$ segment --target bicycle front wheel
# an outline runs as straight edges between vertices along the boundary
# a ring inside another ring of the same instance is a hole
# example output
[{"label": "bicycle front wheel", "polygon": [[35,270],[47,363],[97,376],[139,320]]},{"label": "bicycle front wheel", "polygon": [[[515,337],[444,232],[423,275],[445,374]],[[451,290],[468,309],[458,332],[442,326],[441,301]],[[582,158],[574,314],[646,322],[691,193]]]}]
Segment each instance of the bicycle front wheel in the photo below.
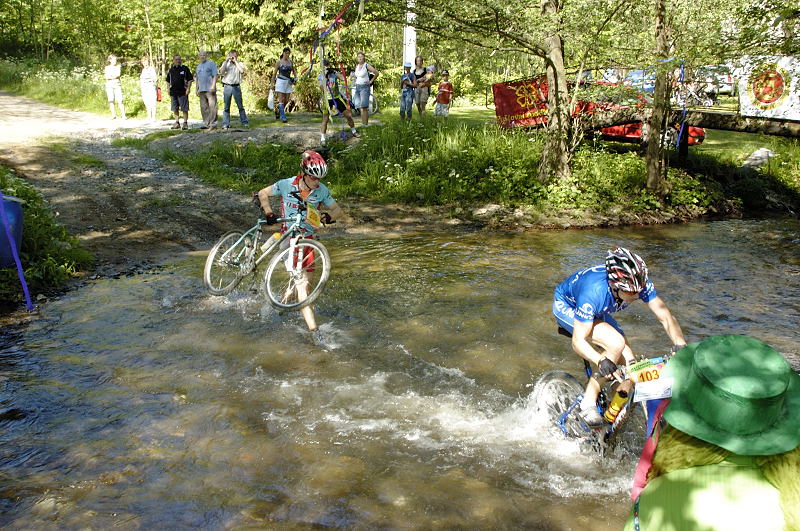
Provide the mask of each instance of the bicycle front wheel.
[{"label": "bicycle front wheel", "polygon": [[243,236],[241,231],[232,231],[223,235],[212,248],[206,260],[204,271],[204,283],[209,293],[213,295],[224,295],[232,291],[238,284],[244,276],[243,266],[248,259],[252,249],[247,245],[250,239]]},{"label": "bicycle front wheel", "polygon": [[322,244],[310,239],[301,239],[293,246],[287,247],[272,257],[266,270],[264,280],[264,287],[272,305],[282,310],[298,310],[312,303],[322,292],[328,280],[330,273],[331,263],[328,251]]},{"label": "bicycle front wheel", "polygon": [[555,370],[546,372],[537,382],[532,393],[532,398],[537,410],[545,414],[547,419],[554,425],[560,428],[567,437],[584,437],[590,432],[579,417],[576,410],[568,412],[572,406],[577,409],[576,399],[583,393],[583,386],[568,372]]}]

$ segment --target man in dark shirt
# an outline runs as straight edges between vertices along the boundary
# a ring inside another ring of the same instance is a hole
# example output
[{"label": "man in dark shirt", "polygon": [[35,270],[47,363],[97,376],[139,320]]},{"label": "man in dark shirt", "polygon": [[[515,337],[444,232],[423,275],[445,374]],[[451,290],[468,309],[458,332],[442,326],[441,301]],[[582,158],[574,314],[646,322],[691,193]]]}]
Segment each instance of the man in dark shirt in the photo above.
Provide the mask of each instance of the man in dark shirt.
[{"label": "man in dark shirt", "polygon": [[179,119],[179,111],[183,112],[183,129],[188,129],[188,112],[189,108],[188,97],[193,79],[193,76],[190,69],[182,64],[182,57],[176,53],[173,57],[173,65],[170,69],[167,75],[166,80],[169,86],[169,90],[171,101],[171,110],[174,112],[175,122],[171,129],[180,129],[181,125]]}]

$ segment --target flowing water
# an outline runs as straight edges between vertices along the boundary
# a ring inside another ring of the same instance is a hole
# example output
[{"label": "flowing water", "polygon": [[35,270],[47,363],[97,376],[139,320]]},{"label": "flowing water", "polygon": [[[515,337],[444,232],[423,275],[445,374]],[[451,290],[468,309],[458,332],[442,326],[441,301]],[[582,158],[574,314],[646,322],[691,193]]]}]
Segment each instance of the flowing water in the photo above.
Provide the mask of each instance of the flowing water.
[{"label": "flowing water", "polygon": [[[335,266],[331,280],[316,308],[324,344],[312,344],[298,314],[278,314],[256,294],[241,291],[222,298],[205,295],[201,280],[203,256],[191,257],[149,274],[97,281],[45,306],[42,318],[17,331],[6,331],[0,351],[0,525],[13,529],[186,529],[335,527],[401,529],[529,528],[534,529],[619,529],[630,507],[628,492],[641,440],[635,437],[604,461],[562,438],[536,416],[527,398],[538,375],[556,367],[580,374],[581,363],[557,331],[550,310],[553,287],[574,270],[600,262],[607,247],[623,243],[645,256],[658,292],[676,314],[690,341],[721,333],[746,333],[770,343],[797,365],[800,306],[800,223],[796,220],[742,220],[658,227],[514,234],[437,232],[375,237],[325,238]],[[658,354],[669,347],[668,339],[641,302],[618,316],[637,352]]]}]

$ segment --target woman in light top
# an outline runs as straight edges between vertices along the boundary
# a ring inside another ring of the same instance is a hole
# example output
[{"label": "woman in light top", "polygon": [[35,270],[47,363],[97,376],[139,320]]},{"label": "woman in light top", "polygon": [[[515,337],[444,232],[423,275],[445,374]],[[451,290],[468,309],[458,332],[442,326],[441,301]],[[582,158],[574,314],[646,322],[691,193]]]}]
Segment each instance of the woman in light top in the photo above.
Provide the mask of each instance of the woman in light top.
[{"label": "woman in light top", "polygon": [[157,118],[156,116],[157,112],[157,74],[155,69],[150,63],[149,57],[144,56],[141,58],[142,70],[140,77],[140,87],[142,99],[146,109],[147,116],[147,120],[151,122],[155,122]]},{"label": "woman in light top", "polygon": [[363,125],[368,125],[371,88],[379,73],[374,67],[366,62],[365,57],[365,53],[361,51],[357,53],[357,62],[353,76],[355,79],[355,87],[353,92],[354,105],[360,111],[361,121]]}]

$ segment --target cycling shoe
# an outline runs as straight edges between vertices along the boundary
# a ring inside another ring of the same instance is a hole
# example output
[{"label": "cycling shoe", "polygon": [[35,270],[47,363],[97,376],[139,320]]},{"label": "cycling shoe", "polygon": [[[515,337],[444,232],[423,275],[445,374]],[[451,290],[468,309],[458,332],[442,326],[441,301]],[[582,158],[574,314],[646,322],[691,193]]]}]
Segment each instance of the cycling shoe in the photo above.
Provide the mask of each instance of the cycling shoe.
[{"label": "cycling shoe", "polygon": [[604,426],[606,423],[605,419],[600,414],[597,410],[597,408],[594,404],[585,409],[579,408],[578,414],[585,423],[591,428],[596,428]]}]

